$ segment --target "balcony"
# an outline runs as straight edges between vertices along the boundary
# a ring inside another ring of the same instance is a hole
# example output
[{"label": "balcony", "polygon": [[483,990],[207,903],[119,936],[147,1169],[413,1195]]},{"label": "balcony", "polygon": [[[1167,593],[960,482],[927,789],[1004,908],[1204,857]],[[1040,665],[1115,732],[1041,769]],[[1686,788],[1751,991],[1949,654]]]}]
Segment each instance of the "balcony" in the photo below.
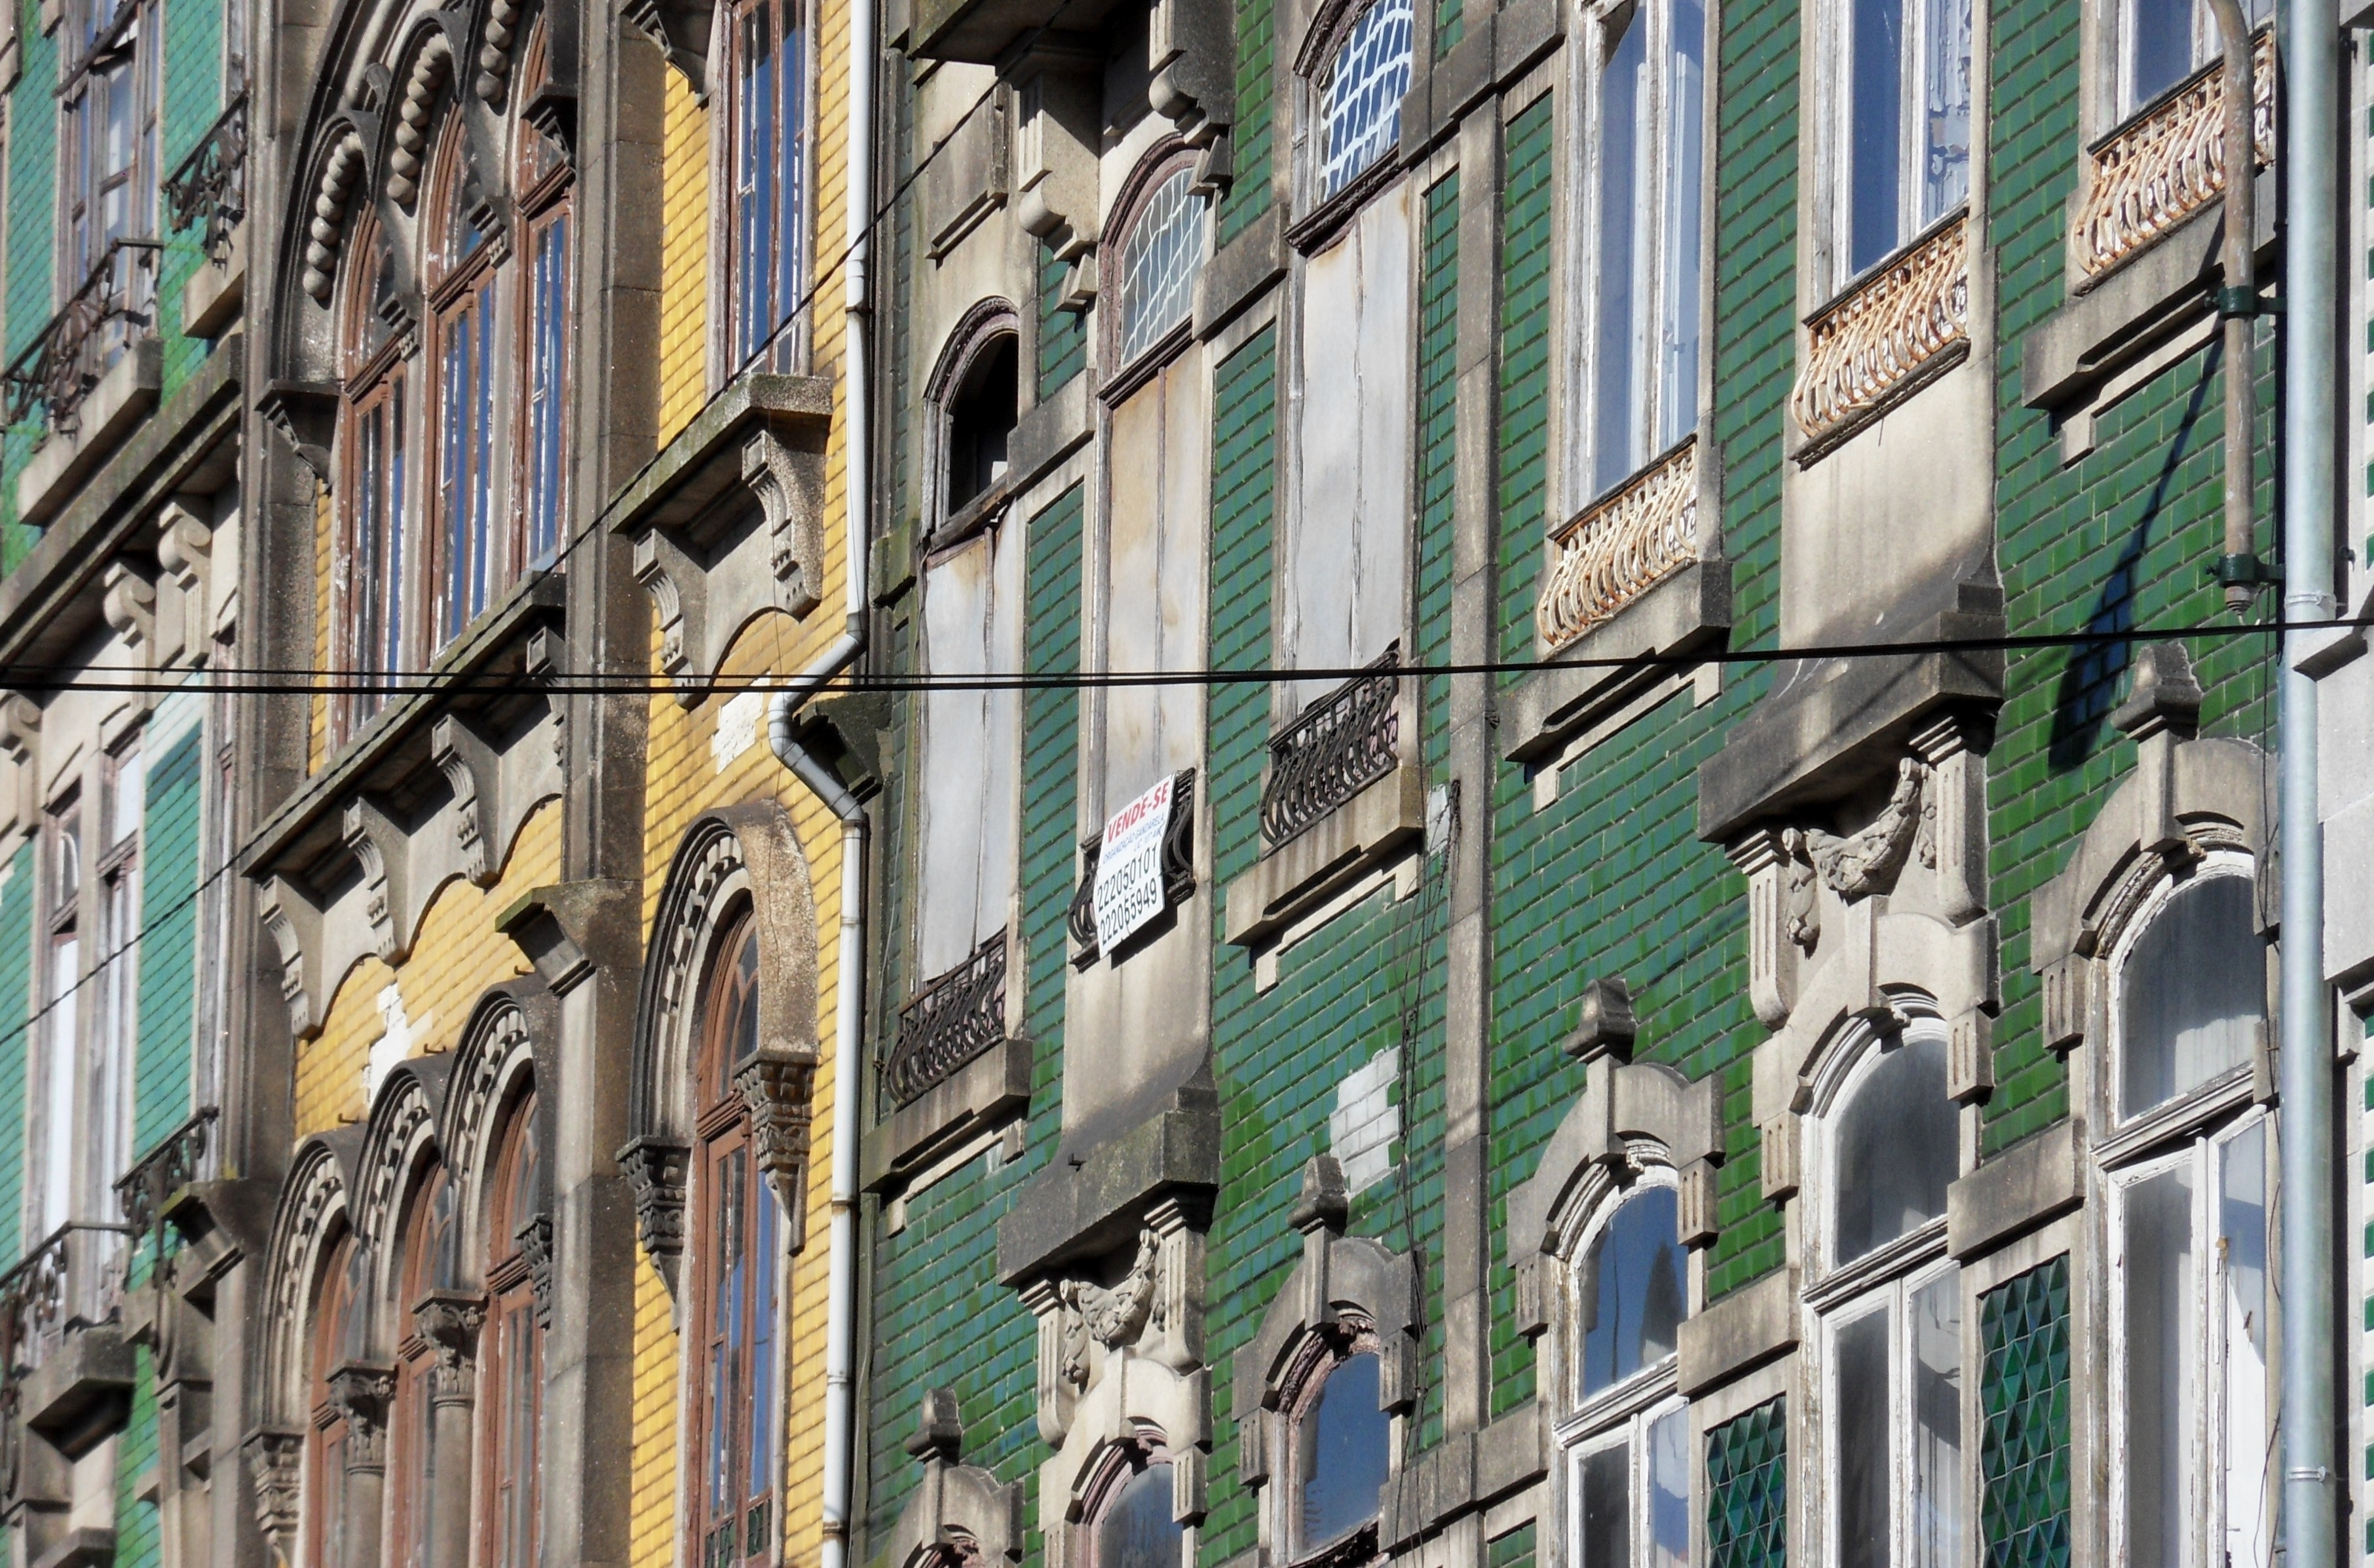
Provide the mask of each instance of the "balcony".
[{"label": "balcony", "polygon": [[0,1278],[0,1346],[5,1346],[5,1374],[24,1427],[45,1437],[69,1457],[77,1457],[120,1425],[129,1408],[133,1372],[132,1352],[121,1328],[123,1269],[131,1226],[109,1222],[72,1221],[61,1225]]},{"label": "balcony", "polygon": [[1806,440],[1796,455],[1801,465],[1812,462],[1867,426],[1877,415],[1967,358],[1969,346],[1969,219],[1966,209],[1936,225],[1809,321],[1800,372],[1791,396],[1792,412]]},{"label": "balcony", "polygon": [[204,1106],[162,1139],[114,1185],[132,1238],[124,1258],[127,1284],[145,1253],[149,1260],[152,1278],[167,1258],[166,1215],[172,1197],[184,1187],[212,1176],[216,1165],[214,1130],[218,1113],[215,1106]]},{"label": "balcony", "polygon": [[111,243],[74,294],[0,377],[9,425],[39,421],[44,436],[19,479],[18,500],[23,521],[45,522],[78,484],[155,404],[161,383],[161,350],[156,332],[155,308],[160,242],[151,239],[120,239]]},{"label": "balcony", "polygon": [[899,1012],[896,1038],[879,1071],[885,1119],[864,1139],[862,1159],[869,1189],[906,1193],[928,1179],[923,1173],[950,1151],[972,1146],[976,1138],[1006,1122],[1028,1103],[1031,1055],[1027,1042],[1014,1038],[1007,1022],[1008,932],[1002,930],[984,940],[967,960],[927,984]]},{"label": "balcony", "polygon": [[1611,620],[1657,585],[1698,559],[1697,439],[1693,436],[1659,462],[1573,520],[1551,540],[1556,553],[1536,604],[1537,629],[1545,651],[1558,652]]},{"label": "balcony", "polygon": [[216,338],[238,319],[242,306],[245,266],[247,95],[238,94],[162,185],[172,228],[178,232],[194,231],[208,263],[198,267],[182,289],[182,330],[194,337]]},{"label": "balcony", "polygon": [[[2223,194],[2227,175],[2224,164],[2225,75],[2222,60],[2197,73],[2090,150],[2086,185],[2069,231],[2078,270],[2090,282],[2178,228]],[[2275,67],[2273,34],[2262,32],[2254,42],[2252,137],[2261,163],[2272,162],[2274,149],[2274,96]]]},{"label": "balcony", "polygon": [[900,1012],[897,1041],[882,1070],[884,1092],[896,1106],[907,1106],[1005,1038],[1006,935],[1002,930],[981,943],[964,964],[934,980]]}]

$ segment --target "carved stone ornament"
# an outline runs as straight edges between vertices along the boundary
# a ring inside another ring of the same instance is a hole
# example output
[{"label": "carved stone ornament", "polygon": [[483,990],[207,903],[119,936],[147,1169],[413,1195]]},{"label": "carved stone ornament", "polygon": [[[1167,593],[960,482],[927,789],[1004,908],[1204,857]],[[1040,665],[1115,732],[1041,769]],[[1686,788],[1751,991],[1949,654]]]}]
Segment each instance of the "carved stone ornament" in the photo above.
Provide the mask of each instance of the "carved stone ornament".
[{"label": "carved stone ornament", "polygon": [[387,195],[409,211],[417,201],[421,173],[428,157],[429,127],[441,97],[452,74],[453,53],[451,42],[442,31],[430,31],[413,63],[398,109],[398,119],[387,161]]},{"label": "carved stone ornament", "polygon": [[529,1270],[531,1286],[535,1301],[538,1326],[548,1328],[551,1320],[554,1278],[553,1225],[550,1214],[537,1213],[523,1223],[515,1233],[515,1239]]},{"label": "carved stone ornament", "polygon": [[242,1445],[253,1486],[257,1524],[268,1548],[284,1565],[294,1562],[297,1534],[301,1517],[303,1433],[299,1431],[263,1427],[250,1433]]},{"label": "carved stone ornament", "polygon": [[788,1247],[795,1253],[804,1246],[806,1184],[817,1060],[811,1053],[779,1047],[763,1047],[748,1056],[736,1068],[733,1082],[750,1117],[754,1154],[782,1208]]},{"label": "carved stone ornament", "polygon": [[1545,650],[1560,650],[1611,620],[1660,582],[1698,559],[1697,440],[1694,435],[1660,462],[1592,506],[1551,536],[1555,557],[1543,581],[1535,611],[1537,631]]},{"label": "carved stone ornament", "polygon": [[685,1241],[686,1185],[690,1153],[688,1145],[645,1135],[630,1140],[616,1155],[632,1190],[638,1223],[639,1240],[673,1295],[676,1292],[680,1261]]},{"label": "carved stone ornament", "polygon": [[282,380],[269,382],[255,406],[263,419],[280,435],[325,490],[335,487],[332,450],[338,397],[335,385]]},{"label": "carved stone ornament", "polygon": [[1034,1281],[1021,1294],[1039,1323],[1038,1395],[1040,1433],[1051,1443],[1062,1445],[1076,1403],[1121,1357],[1145,1356],[1181,1375],[1202,1363],[1203,1235],[1175,1201],[1158,1202],[1142,1227],[1126,1269],[1108,1282],[1092,1265],[1055,1279]]},{"label": "carved stone ornament", "polygon": [[1800,429],[1819,451],[1827,441],[1922,377],[1942,369],[1967,350],[1969,314],[1969,219],[1959,216],[1817,315],[1808,326],[1802,368],[1792,394],[1791,408]]},{"label": "carved stone ornament", "polygon": [[475,1398],[475,1363],[478,1339],[487,1313],[481,1297],[440,1290],[415,1305],[415,1326],[432,1347],[436,1357],[430,1378],[431,1398],[433,1404],[467,1404]]},{"label": "carved stone ornament", "polygon": [[1898,780],[1891,797],[1874,822],[1860,832],[1843,837],[1815,829],[1796,830],[1792,840],[1825,884],[1843,898],[1855,898],[1889,891],[1905,864],[1921,824],[1920,796],[1926,769],[1917,759],[1907,757],[1899,765]]},{"label": "carved stone ornament", "polygon": [[805,615],[819,604],[823,557],[821,467],[801,460],[778,434],[762,427],[748,437],[742,450],[742,477],[760,501],[767,526],[770,567],[777,587],[779,606],[796,617]]},{"label": "carved stone ornament", "polygon": [[476,886],[491,886],[500,873],[496,857],[488,853],[487,815],[495,809],[499,778],[499,760],[492,747],[469,721],[456,713],[441,716],[432,727],[430,756],[451,788],[454,834],[465,877]]},{"label": "carved stone ornament", "polygon": [[342,1413],[347,1424],[346,1448],[349,1473],[383,1471],[386,1460],[386,1421],[394,1392],[394,1374],[387,1367],[348,1362],[333,1372],[329,1379],[330,1402]]}]

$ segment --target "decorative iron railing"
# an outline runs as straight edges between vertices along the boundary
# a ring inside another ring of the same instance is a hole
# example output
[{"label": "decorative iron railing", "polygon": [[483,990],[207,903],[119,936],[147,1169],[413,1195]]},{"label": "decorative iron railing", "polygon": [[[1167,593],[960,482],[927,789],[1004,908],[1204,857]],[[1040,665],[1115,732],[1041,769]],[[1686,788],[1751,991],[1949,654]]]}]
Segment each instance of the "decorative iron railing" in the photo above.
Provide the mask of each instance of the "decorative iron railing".
[{"label": "decorative iron railing", "polygon": [[885,1091],[897,1106],[911,1103],[1005,1039],[1005,984],[1008,967],[1006,933],[1002,930],[983,942],[965,962],[928,983],[900,1012],[896,1041],[883,1069]]},{"label": "decorative iron railing", "polygon": [[1399,762],[1399,644],[1395,641],[1368,670],[1307,708],[1296,720],[1270,742],[1270,764],[1259,804],[1263,837],[1273,848],[1294,838],[1370,784],[1391,773]]},{"label": "decorative iron railing", "polygon": [[71,1220],[59,1226],[0,1277],[0,1371],[11,1376],[39,1364],[48,1349],[71,1324],[102,1322],[115,1316],[121,1308],[122,1259],[132,1227],[122,1223]]},{"label": "decorative iron railing", "polygon": [[1557,552],[1535,606],[1537,629],[1545,649],[1559,650],[1611,619],[1656,584],[1698,559],[1696,437],[1692,437],[1651,467],[1590,509],[1551,537]]},{"label": "decorative iron railing", "polygon": [[247,146],[247,97],[243,91],[233,98],[222,114],[165,181],[162,187],[172,226],[176,231],[200,228],[200,243],[210,259],[220,263],[228,258],[232,235],[245,216],[245,168]]},{"label": "decorative iron railing", "polygon": [[[1193,834],[1196,769],[1190,767],[1175,775],[1169,819],[1163,842],[1161,861],[1165,907],[1174,907],[1192,895],[1195,886]],[[1067,913],[1067,929],[1076,950],[1072,962],[1083,969],[1100,956],[1094,910],[1094,891],[1101,854],[1102,834],[1097,833],[1081,839],[1081,876]]]},{"label": "decorative iron railing", "polygon": [[217,1108],[205,1106],[162,1139],[114,1185],[135,1242],[126,1251],[126,1281],[144,1244],[149,1246],[152,1268],[162,1263],[166,1250],[164,1208],[175,1192],[206,1173]]},{"label": "decorative iron railing", "polygon": [[48,322],[0,378],[9,424],[23,424],[41,410],[51,429],[71,435],[77,429],[77,413],[84,397],[114,365],[135,338],[153,329],[159,240],[122,239],[112,241],[65,307]]},{"label": "decorative iron railing", "polygon": [[1816,441],[1833,435],[1918,380],[1938,372],[1967,351],[1969,329],[1969,219],[1966,213],[1952,219],[1811,320],[1804,357],[1792,397],[1792,412],[1803,432]]},{"label": "decorative iron railing", "polygon": [[[2108,271],[2207,206],[2225,191],[2225,75],[2222,59],[2197,73],[2140,117],[2091,149],[2089,177],[2071,230],[2081,269],[2089,278]],[[2271,32],[2262,32],[2253,42],[2253,138],[2260,162],[2271,161],[2274,152],[2274,46]]]}]

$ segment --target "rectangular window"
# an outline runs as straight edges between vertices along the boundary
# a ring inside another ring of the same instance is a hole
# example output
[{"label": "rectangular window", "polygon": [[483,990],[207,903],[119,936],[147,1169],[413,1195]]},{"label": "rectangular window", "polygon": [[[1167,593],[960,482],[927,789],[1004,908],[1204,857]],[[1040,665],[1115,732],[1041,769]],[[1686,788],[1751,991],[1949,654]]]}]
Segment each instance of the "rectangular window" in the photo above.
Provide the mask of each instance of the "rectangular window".
[{"label": "rectangular window", "polygon": [[1595,123],[1591,193],[1581,205],[1587,234],[1587,333],[1582,467],[1591,498],[1611,490],[1697,428],[1704,151],[1705,14],[1702,0],[1651,0],[1604,14],[1585,101]]},{"label": "rectangular window", "polygon": [[1840,0],[1845,11],[1835,41],[1842,62],[1833,91],[1839,111],[1837,240],[1844,263],[1834,282],[1841,285],[1877,265],[1967,201],[1969,180],[1972,13],[1970,0]]},{"label": "rectangular window", "polygon": [[383,706],[391,682],[382,678],[405,667],[404,611],[407,588],[405,519],[406,477],[405,390],[401,367],[391,369],[358,401],[349,416],[351,521],[342,575],[345,600],[341,631],[347,642],[345,668],[353,673],[356,691],[344,699],[344,735],[351,735]]},{"label": "rectangular window", "polygon": [[39,1175],[38,1233],[44,1237],[71,1218],[75,1204],[73,1155],[83,1141],[69,1134],[76,1125],[76,1099],[79,1075],[77,1000],[83,965],[79,924],[82,864],[79,804],[71,798],[51,811],[43,826],[41,901],[46,927],[41,994],[42,1012],[37,1035],[41,1048],[41,1136],[35,1141],[42,1154]]},{"label": "rectangular window", "polygon": [[[2208,0],[2123,0],[2120,9],[2120,119],[2137,112],[2204,66],[2222,58],[2222,42]],[[2270,17],[2273,0],[2242,0],[2242,11],[2254,29]]]},{"label": "rectangular window", "polygon": [[[925,695],[917,979],[933,980],[964,964],[980,942],[1005,928],[1016,876],[1019,693],[1013,690],[934,690]],[[1022,664],[1023,543],[1019,523],[1010,521],[968,542],[924,573],[923,609],[926,667],[933,676],[964,677],[1017,671]]]},{"label": "rectangular window", "polygon": [[1827,1339],[1832,1537],[1830,1561],[1839,1568],[1956,1568],[1962,1526],[1960,1281],[1951,1265],[1882,1286],[1839,1312],[1828,1327]]},{"label": "rectangular window", "polygon": [[88,1177],[93,1196],[105,1195],[104,1210],[113,1215],[112,1185],[133,1158],[132,1093],[137,1038],[137,937],[140,917],[139,860],[140,826],[145,797],[145,768],[137,736],[108,757],[101,847],[97,870],[99,902],[97,1016],[85,1113],[93,1164]]},{"label": "rectangular window", "polygon": [[441,649],[461,635],[493,600],[498,565],[494,558],[492,446],[495,409],[497,281],[490,273],[461,298],[441,327],[442,346],[439,405],[441,414],[437,503],[441,520],[442,595],[438,646]]},{"label": "rectangular window", "polygon": [[[1192,352],[1173,360],[1111,411],[1108,449],[1111,452],[1104,629],[1108,669],[1118,674],[1200,669],[1205,605],[1208,400],[1200,363]],[[1200,685],[1184,684],[1111,686],[1103,693],[1102,813],[1116,811],[1166,776],[1198,764],[1202,754],[1203,693]]]},{"label": "rectangular window", "polygon": [[528,336],[521,468],[523,533],[516,553],[519,570],[546,568],[557,557],[565,507],[567,474],[563,425],[569,319],[567,263],[569,211],[564,205],[533,228],[528,249],[528,309],[523,312]]},{"label": "rectangular window", "polygon": [[[733,215],[731,364],[737,371],[770,345],[799,310],[805,268],[806,212],[805,199],[807,38],[796,0],[753,0],[735,12],[733,38],[735,59],[731,108]],[[788,345],[778,345],[773,369],[789,369]]]},{"label": "rectangular window", "polygon": [[1678,1401],[1669,1401],[1628,1421],[1612,1441],[1582,1452],[1576,1468],[1576,1504],[1581,1568],[1687,1568],[1689,1558],[1689,1417]]}]

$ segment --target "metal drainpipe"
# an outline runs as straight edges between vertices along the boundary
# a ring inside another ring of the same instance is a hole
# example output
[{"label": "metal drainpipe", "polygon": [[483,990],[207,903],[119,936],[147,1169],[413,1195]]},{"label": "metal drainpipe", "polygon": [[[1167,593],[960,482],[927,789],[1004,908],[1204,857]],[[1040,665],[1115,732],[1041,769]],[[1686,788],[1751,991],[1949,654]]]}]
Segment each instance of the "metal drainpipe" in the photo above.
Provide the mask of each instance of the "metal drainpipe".
[{"label": "metal drainpipe", "polygon": [[2226,403],[2224,555],[2215,568],[2229,613],[2247,614],[2265,576],[2255,549],[2255,389],[2252,320],[2258,310],[2255,268],[2255,62],[2251,30],[2238,0],[2210,0],[2223,45],[2226,88],[2223,151],[2226,180],[2224,199],[2223,283],[2216,300],[2222,320]]},{"label": "metal drainpipe", "polygon": [[[2316,683],[2297,665],[2308,649],[2308,635],[2286,630],[2279,665],[2278,710],[2281,914],[2280,1001],[2283,1550],[2289,1568],[2329,1568],[2338,1561],[2333,1117],[2334,1068],[2322,968],[2323,870],[2317,788],[2318,697]],[[2283,292],[2285,315],[2282,509],[2285,620],[2295,623],[2332,616],[2335,490],[2337,277],[2339,32],[2332,7],[2285,0],[2281,19],[2285,90]]]},{"label": "metal drainpipe", "polygon": [[848,252],[844,264],[844,629],[829,649],[771,696],[767,720],[770,750],[842,823],[829,1209],[829,1271],[820,1568],[847,1568],[853,1493],[855,1317],[857,1269],[858,1094],[863,1041],[867,824],[864,807],[793,735],[793,718],[813,693],[852,663],[865,647],[870,553],[870,351],[868,277],[876,158],[876,0],[851,0],[846,144]]}]

